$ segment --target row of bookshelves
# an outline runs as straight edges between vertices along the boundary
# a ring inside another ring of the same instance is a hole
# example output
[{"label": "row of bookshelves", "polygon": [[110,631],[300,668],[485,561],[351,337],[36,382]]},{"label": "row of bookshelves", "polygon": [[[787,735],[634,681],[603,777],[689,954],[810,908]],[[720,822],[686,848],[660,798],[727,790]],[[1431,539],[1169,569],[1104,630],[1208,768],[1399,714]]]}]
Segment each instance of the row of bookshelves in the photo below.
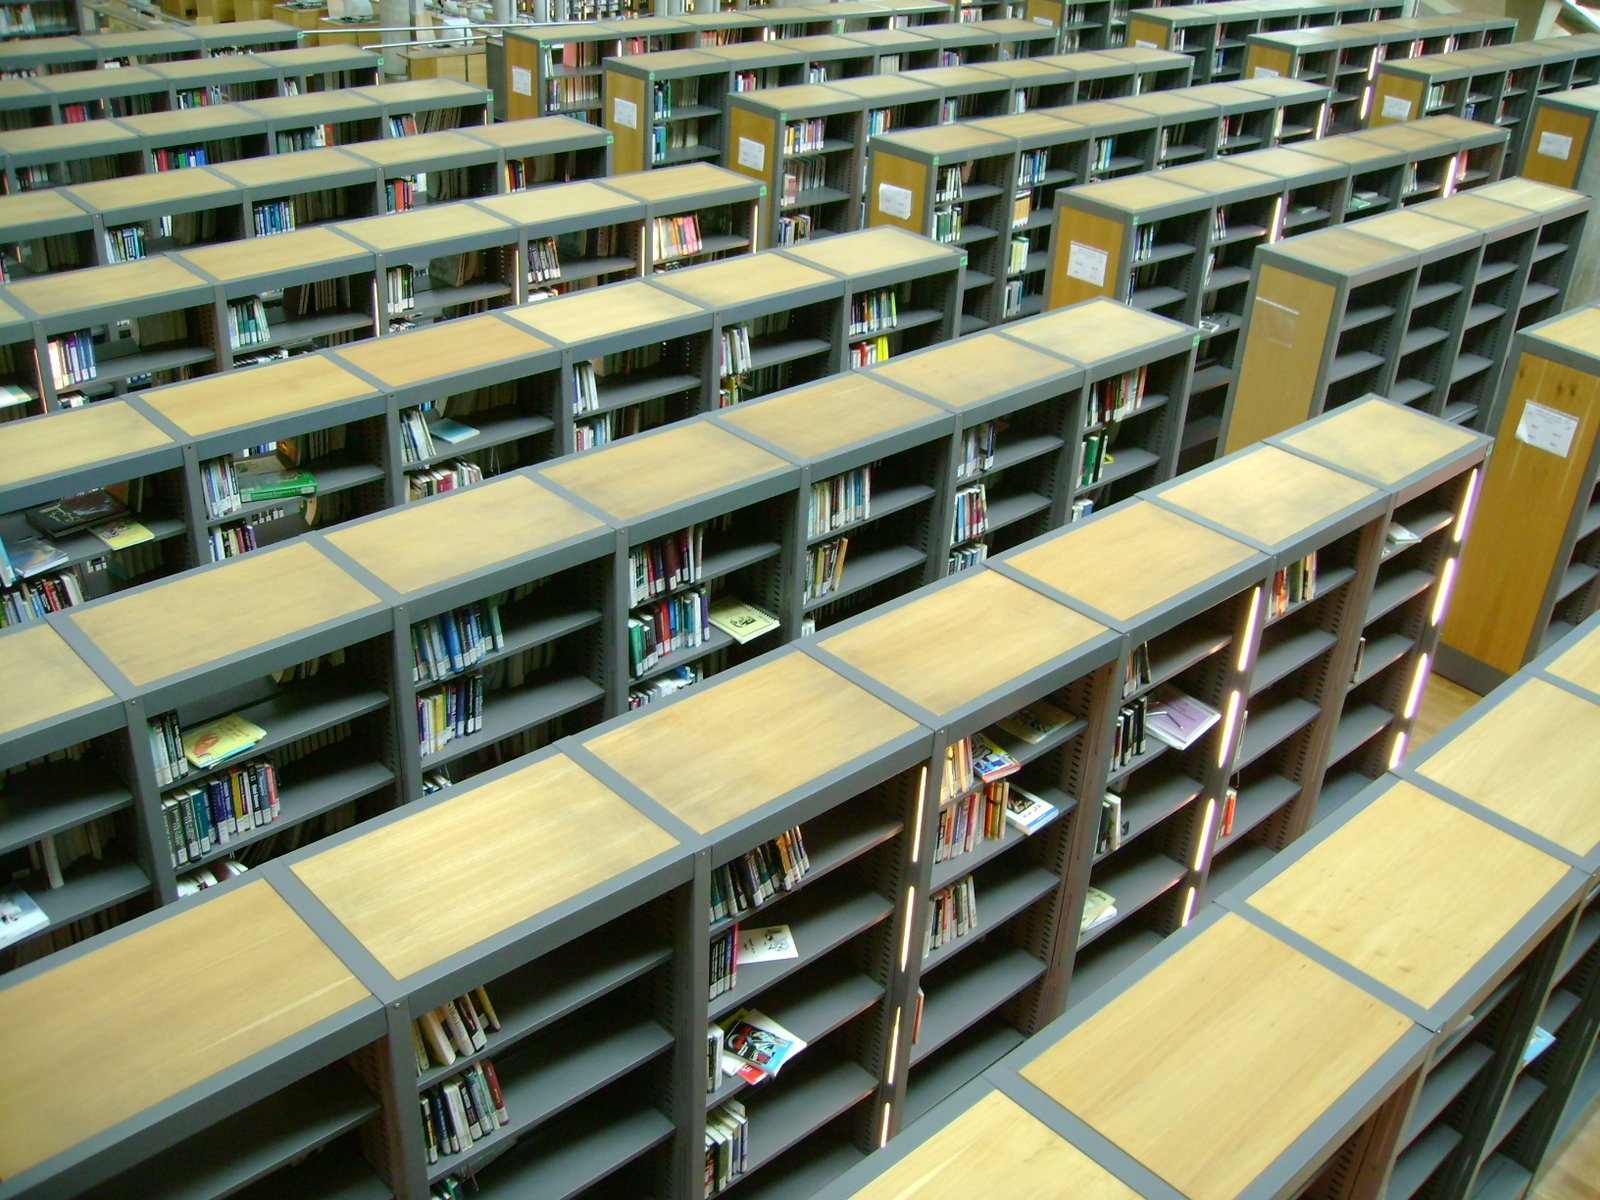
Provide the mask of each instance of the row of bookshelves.
[{"label": "row of bookshelves", "polygon": [[76,36],[49,36],[11,41],[0,50],[0,78],[22,78],[110,66],[130,67],[189,60],[231,57],[235,55],[294,48],[299,34],[292,26],[272,20],[215,23],[183,27],[168,25],[158,29],[133,29],[109,32],[73,31]]},{"label": "row of bookshelves", "polygon": [[160,112],[120,119],[111,118],[0,132],[0,159],[5,195],[206,165],[228,164],[295,152],[484,125],[490,96],[487,89],[457,80],[434,78]]},{"label": "row of bookshelves", "polygon": [[696,163],[668,172],[553,185],[504,197],[445,202],[406,212],[167,253],[124,264],[57,273],[0,287],[0,315],[11,317],[0,333],[9,416],[56,411],[107,396],[260,364],[310,351],[388,335],[444,318],[547,299],[560,294],[747,252],[753,244],[758,185],[718,168]]},{"label": "row of bookshelves", "polygon": [[[196,1126],[154,1128],[140,1089],[118,1106],[96,1106],[46,1140],[32,1121],[5,1166],[12,1195],[58,1184],[121,1186],[184,1135],[208,1165],[189,1190],[211,1196],[242,1175],[276,1188],[311,1178],[417,1198],[468,1177],[489,1194],[523,1195],[534,1181],[565,1194],[812,1194],[1063,1012],[1085,1000],[1094,974],[1160,945],[1230,880],[1238,844],[1270,856],[1308,822],[1332,728],[1361,629],[1344,614],[1364,612],[1392,512],[1417,501],[1464,507],[1487,440],[1376,398],[1030,543],[961,578],[928,586],[639,713],[628,714],[266,865],[60,959],[25,968],[0,997],[10,1019],[41,1032],[15,1069],[43,1079],[74,1040],[46,1035],[67,1016],[40,988],[73,985],[72,1020],[140,985],[123,961],[185,973],[248,919],[269,951],[229,957],[228,988],[250,984],[265,1018],[229,1040],[230,1060],[189,1074],[175,1103],[218,1124],[275,1129],[272,1139],[221,1139]],[[416,582],[416,540],[381,542],[330,541],[294,563],[289,547],[190,578],[248,569],[260,612],[294,592],[323,604],[229,652],[230,672],[251,673],[346,642],[404,558]],[[183,681],[206,653],[112,643],[128,619],[98,623],[92,604],[66,621],[0,636],[0,651],[55,655],[58,679],[76,673],[75,713],[49,736],[71,738],[123,711],[80,654],[152,691],[139,711],[165,711],[219,682]],[[1313,732],[1261,738],[1259,753],[1299,784],[1257,821],[1239,735],[1274,705],[1251,697],[1276,574],[1297,571],[1279,620],[1324,625],[1338,644],[1294,684],[1318,700]],[[1192,775],[1193,797],[1159,801],[1149,767],[1129,761],[1118,817],[1106,818],[1117,708],[1144,699],[1148,738],[1172,737],[1159,768]],[[441,548],[470,591],[504,574],[505,542],[475,565]],[[956,837],[947,808],[975,814],[1002,796],[1007,817]],[[122,1027],[174,1028],[163,999],[126,1008]],[[49,703],[28,709],[7,744],[37,748]],[[610,468],[595,477],[613,505],[640,488]],[[571,491],[600,457],[586,455],[548,479]],[[92,1049],[102,1071],[117,1079],[124,1036]],[[923,932],[947,895],[957,905],[937,946]],[[202,1002],[181,1034],[204,1042],[216,1009]],[[462,893],[461,872],[482,858],[487,892]],[[150,1092],[172,1097],[165,1058],[147,1074]],[[1359,475],[1382,445],[1390,484]],[[394,919],[421,904],[437,918],[422,930]],[[643,517],[642,533],[683,527],[671,513]],[[701,457],[692,486],[727,488]],[[1230,786],[1241,792],[1225,835],[1220,822]],[[285,975],[276,989],[253,987],[257,969]],[[182,601],[171,592],[152,610],[177,619]],[[321,1105],[294,1107],[303,1087],[320,1085]],[[1315,552],[1320,593],[1310,596],[1304,562]],[[1434,547],[1449,562],[1459,546],[1448,528]],[[1432,644],[1426,622],[1414,629],[1413,655]],[[926,655],[928,630],[939,630],[941,658]]]}]

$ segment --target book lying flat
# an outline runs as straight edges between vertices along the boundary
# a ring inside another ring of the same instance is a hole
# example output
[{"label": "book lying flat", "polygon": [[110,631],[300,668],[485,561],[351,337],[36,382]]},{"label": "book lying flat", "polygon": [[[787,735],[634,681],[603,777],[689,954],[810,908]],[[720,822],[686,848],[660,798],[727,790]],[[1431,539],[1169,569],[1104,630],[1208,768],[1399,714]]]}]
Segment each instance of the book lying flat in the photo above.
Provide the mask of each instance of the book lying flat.
[{"label": "book lying flat", "polygon": [[49,923],[46,915],[26,891],[16,889],[0,892],[0,947],[8,946],[21,939],[46,927]]},{"label": "book lying flat", "polygon": [[476,428],[454,419],[442,417],[428,423],[429,434],[435,439],[441,440],[449,444],[456,444],[478,435],[480,431]]},{"label": "book lying flat", "polygon": [[242,501],[249,503],[315,494],[317,487],[316,479],[310,471],[296,468],[286,468],[276,455],[265,455],[235,461],[233,469],[238,492]]},{"label": "book lying flat", "polygon": [[997,721],[998,728],[1031,744],[1037,744],[1054,731],[1063,727],[1072,719],[1071,715],[1047,701],[1038,700],[1013,714]]},{"label": "book lying flat", "polygon": [[744,644],[780,626],[777,618],[754,606],[726,594],[713,600],[708,615],[711,624],[734,638],[738,643]]},{"label": "book lying flat", "polygon": [[113,550],[119,550],[154,540],[154,534],[148,527],[129,517],[121,517],[92,526],[88,531]]},{"label": "book lying flat", "polygon": [[53,536],[69,533],[95,523],[124,514],[128,511],[125,504],[102,488],[68,497],[28,511],[26,515],[28,522],[45,534]]},{"label": "book lying flat", "polygon": [[770,1075],[776,1075],[787,1060],[805,1048],[807,1043],[773,1019],[756,1010],[743,1009],[733,1015],[726,1029],[723,1045],[723,1070],[728,1075],[738,1074],[750,1082],[759,1082]]},{"label": "book lying flat", "polygon": [[26,579],[65,564],[70,556],[53,544],[43,539],[30,537],[16,539],[9,548],[9,557],[13,568],[17,574]]},{"label": "book lying flat", "polygon": [[1086,892],[1085,903],[1081,924],[1081,931],[1085,932],[1111,919],[1116,915],[1115,900],[1112,895],[1096,887],[1090,886]]},{"label": "book lying flat", "polygon": [[1014,757],[980,733],[972,735],[973,770],[985,783],[997,781],[1020,771],[1021,765]]},{"label": "book lying flat", "polygon": [[266,735],[265,731],[237,714],[231,714],[198,728],[185,732],[182,737],[182,744],[185,755],[196,768],[203,769],[251,749]]},{"label": "book lying flat", "polygon": [[1186,750],[1221,718],[1218,711],[1169,684],[1157,690],[1147,706],[1145,717],[1146,731],[1170,747],[1181,750]]}]

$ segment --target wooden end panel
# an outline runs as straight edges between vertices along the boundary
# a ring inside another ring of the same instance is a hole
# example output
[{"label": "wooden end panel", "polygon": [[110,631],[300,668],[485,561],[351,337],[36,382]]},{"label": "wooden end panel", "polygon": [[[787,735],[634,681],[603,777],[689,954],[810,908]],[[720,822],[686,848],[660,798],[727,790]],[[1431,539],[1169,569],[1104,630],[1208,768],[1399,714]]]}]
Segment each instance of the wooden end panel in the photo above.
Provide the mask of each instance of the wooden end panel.
[{"label": "wooden end panel", "polygon": [[[1057,214],[1057,226],[1047,277],[1047,309],[1060,308],[1083,300],[1101,297],[1117,300],[1119,283],[1126,275],[1127,230],[1121,222],[1076,208],[1060,207]],[[1105,265],[1099,272],[1100,282],[1096,284],[1093,259],[1096,251],[1106,256]],[[1092,260],[1087,270],[1080,262],[1075,274],[1071,268],[1076,246],[1077,258]]]},{"label": "wooden end panel", "polygon": [[604,126],[613,139],[612,154],[612,171],[617,174],[647,170],[650,166],[649,117],[652,107],[647,94],[648,81],[644,78],[607,68],[603,77],[603,108]]},{"label": "wooden end panel", "polygon": [[[867,224],[871,226],[891,225],[925,236],[931,236],[933,232],[932,196],[929,170],[917,161],[875,148],[870,157]],[[909,192],[909,201],[902,193]]]},{"label": "wooden end panel", "polygon": [[1132,47],[1169,50],[1170,27],[1163,23],[1137,17],[1129,20],[1127,31],[1127,44]]},{"label": "wooden end panel", "polygon": [[777,175],[782,149],[778,118],[739,107],[731,107],[728,118],[728,132],[723,161],[729,169],[754,179],[766,187],[758,203],[759,216],[757,249],[765,248],[775,243],[772,209],[780,197],[781,180]]},{"label": "wooden end panel", "polygon": [[1375,86],[1367,123],[1370,128],[1419,119],[1422,114],[1425,86],[1422,80],[1380,71]]},{"label": "wooden end panel", "polygon": [[1547,184],[1569,188],[1575,187],[1593,124],[1592,116],[1542,105],[1534,112],[1532,129],[1525,143],[1519,173],[1522,177]]},{"label": "wooden end panel", "polygon": [[1332,333],[1330,326],[1335,293],[1334,286],[1269,265],[1259,271],[1247,320],[1244,351],[1232,400],[1222,453],[1229,453],[1301,423],[1317,412],[1317,383]]}]

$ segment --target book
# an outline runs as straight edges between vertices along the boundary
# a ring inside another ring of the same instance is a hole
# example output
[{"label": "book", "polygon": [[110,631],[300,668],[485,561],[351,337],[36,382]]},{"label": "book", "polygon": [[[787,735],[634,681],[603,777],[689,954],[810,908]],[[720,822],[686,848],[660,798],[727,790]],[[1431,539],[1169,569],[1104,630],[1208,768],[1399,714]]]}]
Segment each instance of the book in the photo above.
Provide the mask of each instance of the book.
[{"label": "book", "polygon": [[1554,1034],[1539,1026],[1534,1026],[1522,1056],[1522,1064],[1526,1066],[1539,1056],[1556,1040]]},{"label": "book", "polygon": [[1117,916],[1114,897],[1109,893],[1091,885],[1086,892],[1085,903],[1079,932],[1085,933]]},{"label": "book", "polygon": [[27,537],[14,540],[9,549],[9,555],[12,567],[21,578],[27,579],[65,564],[70,557],[52,543],[40,538]]},{"label": "book", "polygon": [[1016,773],[1021,770],[1021,764],[1012,756],[981,733],[972,735],[973,770],[984,783],[992,783]]},{"label": "book", "polygon": [[1026,706],[1016,713],[1001,719],[997,723],[998,728],[1031,744],[1037,744],[1052,733],[1063,727],[1072,720],[1071,714],[1046,701],[1040,700]]},{"label": "book", "polygon": [[722,595],[712,601],[709,610],[709,620],[712,625],[733,637],[740,644],[744,644],[780,626],[778,619],[765,611],[728,595]]},{"label": "book", "polygon": [[89,532],[113,550],[120,550],[155,540],[155,535],[148,527],[130,517],[122,517],[103,522],[90,527]]},{"label": "book", "polygon": [[8,946],[48,926],[48,918],[25,890],[13,889],[0,892],[0,947]]},{"label": "book", "polygon": [[1170,684],[1161,686],[1150,700],[1144,714],[1144,730],[1173,749],[1186,750],[1220,719],[1221,713]]},{"label": "book", "polygon": [[1058,812],[1054,806],[1022,788],[1012,785],[1006,801],[1006,820],[1026,835],[1030,835],[1054,819]]},{"label": "book", "polygon": [[27,511],[26,518],[29,523],[48,536],[63,535],[107,519],[125,514],[128,510],[124,503],[103,489],[94,490],[66,497],[61,500]]},{"label": "book", "polygon": [[184,753],[194,767],[203,770],[224,760],[247,751],[266,735],[265,731],[237,714],[231,714],[198,728],[184,733],[182,741]]},{"label": "book", "polygon": [[479,429],[450,418],[440,417],[428,423],[428,432],[434,438],[450,444],[458,443],[476,436],[480,433]]},{"label": "book", "polygon": [[306,470],[287,468],[276,455],[263,455],[236,460],[232,466],[239,499],[246,503],[316,494],[317,484],[314,475]]},{"label": "book", "polygon": [[789,925],[743,929],[740,936],[738,953],[740,962],[753,963],[797,958],[799,953]]},{"label": "book", "polygon": [[754,1084],[777,1074],[786,1061],[804,1049],[808,1043],[759,1010],[740,1009],[730,1020],[726,1027],[723,1040],[723,1070],[726,1075],[739,1075]]}]

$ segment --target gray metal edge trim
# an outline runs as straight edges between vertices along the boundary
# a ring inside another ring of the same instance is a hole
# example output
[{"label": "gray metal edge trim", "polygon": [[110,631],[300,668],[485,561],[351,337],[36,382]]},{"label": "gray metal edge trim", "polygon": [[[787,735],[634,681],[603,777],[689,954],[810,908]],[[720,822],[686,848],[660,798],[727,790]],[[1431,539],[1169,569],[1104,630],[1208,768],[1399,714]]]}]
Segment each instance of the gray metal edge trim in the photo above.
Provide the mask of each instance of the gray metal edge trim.
[{"label": "gray metal edge trim", "polygon": [[985,562],[989,569],[1062,605],[1094,620],[1112,630],[1126,635],[1132,632],[1133,622],[1118,619],[1079,599],[1015,567],[1009,562],[1000,559]]},{"label": "gray metal edge trim", "polygon": [[1591,874],[1600,869],[1600,845],[1585,855],[1552,841],[1501,813],[1422,774],[1404,762],[1394,772],[1407,782],[1464,810],[1488,824],[1538,849],[1553,858]]},{"label": "gray metal edge trim", "polygon": [[557,742],[564,754],[612,791],[618,794],[676,839],[685,851],[692,852],[705,844],[706,838],[603,760],[579,740],[581,734]]},{"label": "gray metal edge trim", "polygon": [[895,691],[816,643],[813,638],[802,638],[796,644],[799,650],[878,699],[890,705],[929,729],[936,730],[943,728],[946,723],[945,719]]},{"label": "gray metal edge trim", "polygon": [[289,867],[280,860],[275,860],[256,872],[247,873],[265,878],[295,913],[356,978],[385,1006],[404,999],[404,991],[395,979]]},{"label": "gray metal edge trim", "polygon": [[1276,547],[1251,536],[1225,526],[1209,518],[1180,506],[1166,499],[1159,491],[1151,490],[1139,494],[1141,499],[1158,506],[1173,514],[1184,518],[1247,546],[1275,559],[1277,551]]}]

